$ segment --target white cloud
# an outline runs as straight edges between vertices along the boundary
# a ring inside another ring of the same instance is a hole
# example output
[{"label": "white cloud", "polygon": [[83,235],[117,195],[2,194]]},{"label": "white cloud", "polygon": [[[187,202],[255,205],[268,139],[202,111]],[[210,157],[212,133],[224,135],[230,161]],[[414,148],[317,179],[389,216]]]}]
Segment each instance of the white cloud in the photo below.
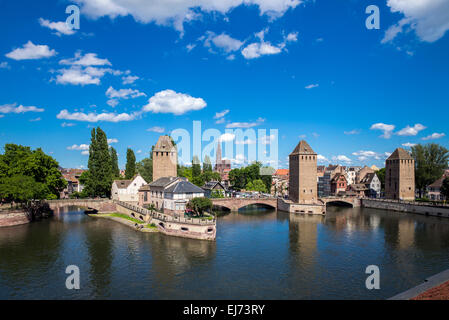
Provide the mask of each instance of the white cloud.
[{"label": "white cloud", "polygon": [[110,68],[99,68],[90,66],[84,68],[80,66],[76,65],[72,65],[69,69],[61,69],[56,71],[58,74],[55,81],[59,84],[86,85],[92,84],[99,85],[103,76],[108,73],[116,75],[121,72]]},{"label": "white cloud", "polygon": [[89,151],[87,150],[83,151],[80,153],[83,155],[89,155]]},{"label": "white cloud", "polygon": [[188,44],[186,47],[187,51],[189,52],[193,50],[196,46],[196,44]]},{"label": "white cloud", "polygon": [[410,30],[414,30],[421,41],[430,42],[434,42],[443,37],[447,30],[449,30],[449,1],[445,0],[388,0],[387,4],[392,12],[402,13],[404,17],[397,24],[392,26],[386,31],[384,39],[382,41],[383,43],[391,41],[400,33],[405,31],[404,30],[406,26]]},{"label": "white cloud", "polygon": [[235,39],[225,33],[221,33],[220,35],[215,34],[214,32],[208,31],[207,30],[205,38],[204,43],[204,44],[207,48],[212,46],[212,44],[216,47],[221,49],[228,53],[234,51],[236,51],[240,49],[244,42],[241,41],[237,39]]},{"label": "white cloud", "polygon": [[51,22],[48,20],[41,18],[39,18],[39,22],[41,26],[46,27],[57,32],[54,33],[59,36],[62,34],[67,35],[73,35],[75,32],[75,30],[67,26],[66,22]]},{"label": "white cloud", "polygon": [[219,139],[220,141],[225,142],[233,141],[235,139],[235,135],[231,133],[224,133],[226,134],[222,134]]},{"label": "white cloud", "polygon": [[105,93],[108,98],[112,99],[114,98],[119,99],[138,98],[136,97],[146,96],[146,94],[136,89],[122,89],[116,90],[111,86],[110,86]]},{"label": "white cloud", "polygon": [[159,25],[173,26],[177,30],[182,32],[184,23],[201,18],[201,13],[217,13],[226,14],[234,8],[243,5],[257,5],[261,15],[267,15],[271,20],[280,17],[289,9],[293,9],[303,2],[300,0],[233,0],[229,1],[217,0],[166,0],[162,1],[158,0],[75,0],[81,7],[82,12],[92,18],[98,18],[107,16],[113,19],[119,16],[125,16],[130,15],[137,21],[141,23],[148,23],[153,22]]},{"label": "white cloud", "polygon": [[434,133],[426,137],[422,138],[422,140],[432,140],[441,138],[445,136],[445,133]]},{"label": "white cloud", "polygon": [[79,145],[75,144],[66,148],[68,149],[66,150],[89,150],[89,145],[87,144],[81,144]]},{"label": "white cloud", "polygon": [[217,112],[214,117],[214,119],[219,119],[223,117],[231,111],[228,109],[227,109],[221,112]]},{"label": "white cloud", "polygon": [[98,66],[111,65],[111,64],[108,59],[102,59],[98,58],[96,53],[87,53],[83,56],[79,50],[77,53],[76,51],[74,58],[60,60],[59,63],[63,65],[77,65],[86,67],[89,66]]},{"label": "white cloud", "polygon": [[3,61],[5,62],[1,62],[0,65],[0,69],[10,69],[10,67],[8,63],[9,62]]},{"label": "white cloud", "polygon": [[122,82],[125,86],[127,84],[131,84],[133,83],[140,78],[137,76],[127,75],[129,76],[126,76],[122,77]]},{"label": "white cloud", "polygon": [[391,137],[392,133],[396,126],[382,123],[375,123],[377,124],[373,124],[370,128],[372,130],[379,130],[383,131],[383,135],[379,136],[386,139],[388,139]]},{"label": "white cloud", "polygon": [[63,127],[72,127],[77,125],[73,123],[68,123],[64,122],[60,125]]},{"label": "white cloud", "polygon": [[41,121],[41,118],[39,117],[31,119],[28,121],[32,122],[36,122]]},{"label": "white cloud", "polygon": [[403,143],[402,146],[407,147],[412,147],[418,145],[415,143],[411,143],[407,142],[409,143]]},{"label": "white cloud", "polygon": [[311,84],[306,86],[305,85],[305,89],[309,89],[307,90],[312,89],[320,86],[318,85],[320,84]]},{"label": "white cloud", "polygon": [[333,156],[332,159],[334,161],[344,162],[348,163],[352,162],[352,160],[346,156],[344,155],[340,155],[336,156]]},{"label": "white cloud", "polygon": [[360,131],[355,129],[354,130],[348,131],[344,131],[344,134],[347,135],[355,135],[360,133]]},{"label": "white cloud", "polygon": [[23,48],[18,48],[6,54],[5,56],[12,59],[17,60],[31,60],[35,59],[48,58],[53,56],[57,54],[57,53],[54,49],[50,49],[47,45],[36,45],[29,41],[21,47]]},{"label": "white cloud", "polygon": [[257,126],[261,124],[265,121],[265,119],[259,118],[254,122],[238,122],[228,123],[226,126],[226,128],[249,128]]},{"label": "white cloud", "polygon": [[149,128],[146,130],[150,132],[163,133],[165,130],[165,128],[156,126],[154,127]]},{"label": "white cloud", "polygon": [[286,38],[286,41],[291,42],[296,42],[298,39],[298,32],[291,32],[293,33],[289,33]]},{"label": "white cloud", "polygon": [[119,114],[113,113],[99,113],[101,114],[93,113],[88,113],[88,114],[80,112],[76,112],[72,113],[68,112],[65,108],[64,110],[60,111],[56,118],[60,119],[89,122],[98,122],[102,121],[107,122],[113,122],[130,121],[135,119],[139,115],[136,113],[131,114],[123,113]]},{"label": "white cloud", "polygon": [[398,132],[397,131],[397,135],[404,136],[415,136],[421,131],[427,128],[421,124],[416,124],[412,127],[408,126],[402,129]]},{"label": "white cloud", "polygon": [[254,140],[252,140],[248,138],[248,139],[241,141],[236,141],[235,144],[238,145],[248,145],[255,144],[258,142]]},{"label": "white cloud", "polygon": [[118,139],[114,138],[109,138],[111,139],[107,139],[108,144],[118,143]]},{"label": "white cloud", "polygon": [[283,47],[274,46],[272,45],[268,42],[256,42],[258,43],[253,43],[244,48],[241,53],[247,59],[253,59],[258,58],[264,55],[272,55],[281,53]]},{"label": "white cloud", "polygon": [[143,112],[164,113],[172,113],[176,115],[181,115],[187,112],[194,110],[200,110],[206,107],[206,102],[201,98],[196,98],[184,93],[178,93],[172,90],[168,89],[157,93],[149,99],[149,103],[142,108]]},{"label": "white cloud", "polygon": [[322,163],[331,162],[324,156],[319,154],[317,157],[318,162]]},{"label": "white cloud", "polygon": [[107,102],[107,104],[113,108],[119,104],[118,100],[114,99],[109,99]]},{"label": "white cloud", "polygon": [[42,108],[38,108],[34,106],[26,106],[20,105],[16,107],[16,103],[12,104],[10,104],[0,105],[0,113],[6,114],[11,113],[20,114],[18,113],[35,112],[42,112],[45,110]]}]

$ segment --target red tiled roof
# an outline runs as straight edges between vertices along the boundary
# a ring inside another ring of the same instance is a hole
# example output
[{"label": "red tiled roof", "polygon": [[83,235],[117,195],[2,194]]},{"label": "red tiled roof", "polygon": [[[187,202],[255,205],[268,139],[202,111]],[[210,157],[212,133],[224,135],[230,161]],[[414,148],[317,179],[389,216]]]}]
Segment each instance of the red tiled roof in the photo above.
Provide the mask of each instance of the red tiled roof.
[{"label": "red tiled roof", "polygon": [[289,175],[289,169],[278,169],[277,171],[276,169],[275,175],[281,176],[284,175]]}]

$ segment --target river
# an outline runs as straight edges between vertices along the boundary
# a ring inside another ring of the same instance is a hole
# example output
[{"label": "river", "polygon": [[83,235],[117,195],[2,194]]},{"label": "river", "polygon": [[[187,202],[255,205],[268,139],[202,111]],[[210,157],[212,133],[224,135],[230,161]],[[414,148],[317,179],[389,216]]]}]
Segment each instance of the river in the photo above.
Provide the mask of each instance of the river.
[{"label": "river", "polygon": [[[53,218],[37,223],[0,229],[0,299],[260,299],[385,299],[421,283],[425,278],[449,268],[449,219],[430,217],[371,209],[330,207],[326,216],[301,216],[265,209],[251,209],[221,216],[218,220],[216,242],[169,237],[156,233],[141,233],[116,222],[88,217],[78,208],[68,207],[56,213]],[[377,265],[380,269],[380,290],[368,290],[365,286],[365,270],[368,265]],[[81,290],[67,290],[64,284],[68,275],[64,272],[69,264],[80,268]]]}]

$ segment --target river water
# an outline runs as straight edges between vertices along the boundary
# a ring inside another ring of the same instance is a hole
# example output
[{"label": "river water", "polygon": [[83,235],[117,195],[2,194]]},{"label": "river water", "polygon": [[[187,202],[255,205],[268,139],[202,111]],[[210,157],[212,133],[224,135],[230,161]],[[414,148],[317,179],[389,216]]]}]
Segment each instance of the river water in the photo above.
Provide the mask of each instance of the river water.
[{"label": "river water", "polygon": [[[49,220],[25,225],[0,229],[0,299],[256,299],[380,299],[387,298],[421,283],[425,278],[449,268],[449,219],[436,218],[371,209],[330,207],[326,216],[301,216],[265,209],[251,209],[225,215],[218,219],[216,242],[210,242],[170,237],[155,233],[141,233],[113,221],[88,217],[79,208],[69,207],[62,210]],[[81,290],[67,290],[64,284],[68,275],[64,272],[69,264],[80,268]],[[365,285],[367,265],[377,265],[380,269],[380,290],[368,290]]]}]

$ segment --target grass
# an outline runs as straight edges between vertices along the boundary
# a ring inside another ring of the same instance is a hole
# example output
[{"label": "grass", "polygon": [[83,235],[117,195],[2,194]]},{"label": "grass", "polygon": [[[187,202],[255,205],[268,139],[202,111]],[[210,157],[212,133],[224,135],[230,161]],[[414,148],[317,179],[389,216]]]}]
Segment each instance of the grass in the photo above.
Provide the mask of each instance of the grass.
[{"label": "grass", "polygon": [[110,217],[114,217],[121,218],[131,221],[135,223],[141,224],[143,222],[139,220],[131,217],[125,214],[117,213],[113,213],[109,214]]},{"label": "grass", "polygon": [[144,227],[146,228],[153,229],[157,229],[157,226],[153,223],[149,224],[148,224]]}]

